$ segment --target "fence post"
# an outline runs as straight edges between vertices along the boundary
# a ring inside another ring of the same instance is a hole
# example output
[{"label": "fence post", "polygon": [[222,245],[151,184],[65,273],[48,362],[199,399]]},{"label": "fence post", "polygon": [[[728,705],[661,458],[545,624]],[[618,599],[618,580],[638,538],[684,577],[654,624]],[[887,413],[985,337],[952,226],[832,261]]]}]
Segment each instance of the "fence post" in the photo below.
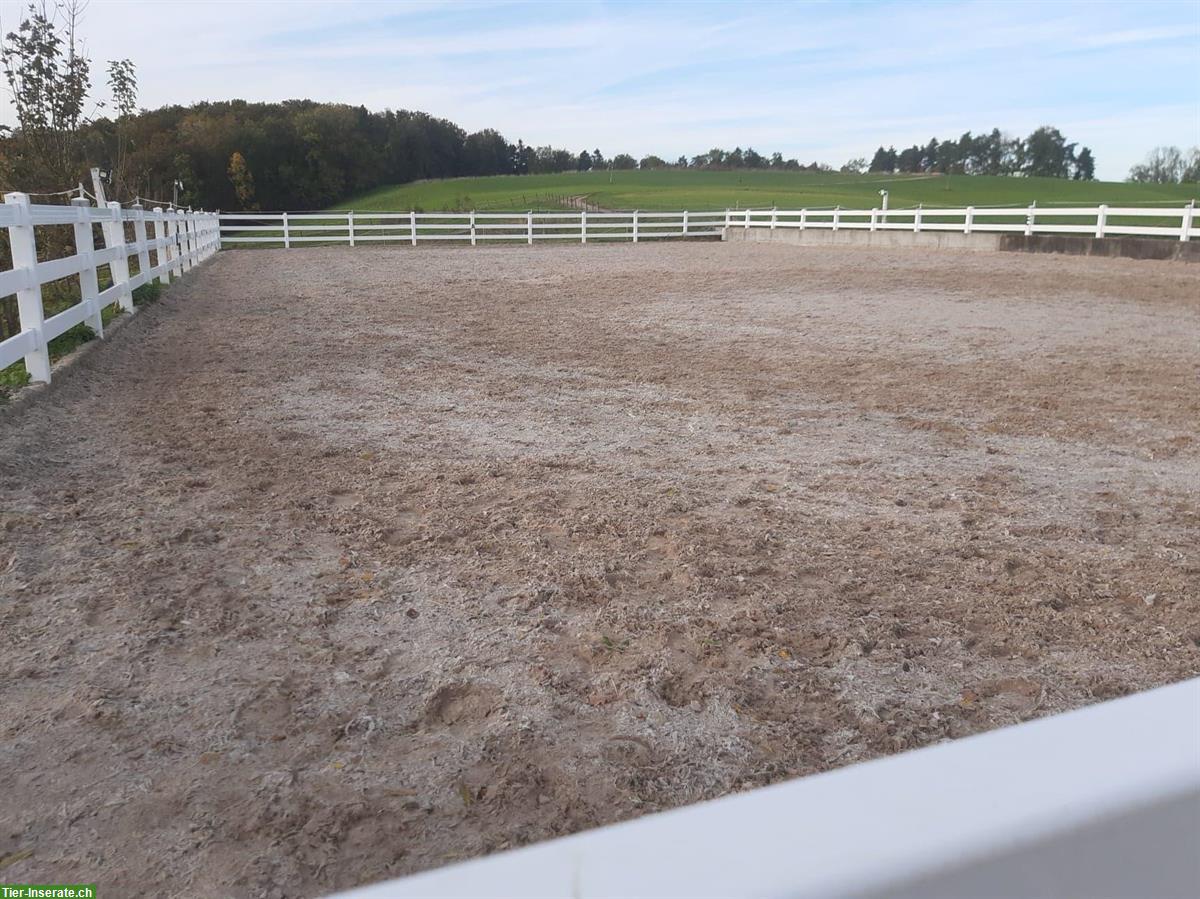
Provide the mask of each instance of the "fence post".
[{"label": "fence post", "polygon": [[476,215],[473,209],[470,214],[470,246],[477,246],[476,219]]},{"label": "fence post", "polygon": [[111,249],[115,247],[120,249],[119,255],[109,263],[110,269],[114,283],[118,286],[118,303],[123,310],[133,312],[132,292],[129,287],[129,269],[124,227],[120,203],[116,201],[108,201],[107,208],[112,219],[103,225],[102,230],[106,237],[106,246]]},{"label": "fence post", "polygon": [[968,206],[966,210],[964,229],[964,234],[970,234],[973,226],[974,208],[973,206]]},{"label": "fence post", "polygon": [[800,230],[802,231],[806,229],[807,219],[807,210],[804,208],[802,208],[800,218]]},{"label": "fence post", "polygon": [[1193,198],[1184,209],[1182,216],[1180,242],[1186,242],[1190,240],[1190,234],[1194,219],[1195,201]]},{"label": "fence post", "polygon": [[772,209],[770,225],[770,230],[772,231],[776,230],[777,220],[777,207],[773,207]]},{"label": "fence post", "polygon": [[1025,232],[1024,232],[1026,236],[1032,235],[1035,222],[1036,201],[1030,204],[1030,206],[1028,211]]},{"label": "fence post", "polygon": [[1095,237],[1100,238],[1104,237],[1107,215],[1108,205],[1102,204],[1098,207]]},{"label": "fence post", "polygon": [[290,237],[288,213],[283,211],[282,216],[283,236],[284,248],[290,248]]},{"label": "fence post", "polygon": [[872,208],[871,213],[869,230],[872,232],[876,231],[877,214],[877,210],[874,208]]},{"label": "fence post", "polygon": [[632,235],[632,241],[636,244],[639,240],[639,210],[635,209],[633,214]]},{"label": "fence post", "polygon": [[94,254],[95,249],[90,212],[90,204],[85,197],[71,199],[71,204],[76,210],[76,220],[73,226],[76,254],[84,259],[84,267],[80,274],[81,297],[88,310],[88,323],[98,336],[103,337],[103,322],[98,300],[99,292],[97,270]]},{"label": "fence post", "polygon": [[836,205],[833,213],[832,230],[836,232],[839,230],[840,218],[840,205]]},{"label": "fence post", "polygon": [[132,207],[135,213],[134,227],[139,269],[139,274],[143,274],[143,283],[149,283],[150,279],[146,274],[150,270],[149,252],[144,212],[144,209],[139,202]]},{"label": "fence post", "polygon": [[587,244],[587,214],[586,203],[581,212],[581,244]]},{"label": "fence post", "polygon": [[18,224],[8,226],[11,256],[14,270],[25,269],[27,273],[27,287],[17,290],[17,299],[21,331],[33,331],[33,348],[24,357],[26,371],[32,381],[50,382],[50,363],[48,345],[43,331],[44,316],[41,288],[36,271],[37,257],[35,233],[30,214],[30,203],[28,195],[20,192],[11,192],[4,195],[5,204],[18,206]]},{"label": "fence post", "polygon": [[725,228],[728,230],[731,226],[731,210],[727,207],[726,211],[725,222]]},{"label": "fence post", "polygon": [[158,245],[156,252],[156,268],[160,269],[157,278],[160,284],[168,284],[170,280],[169,266],[163,266],[169,259],[164,244],[167,238],[165,225],[162,214],[162,207],[155,207],[153,211],[156,217],[154,223],[155,238]]},{"label": "fence post", "polygon": [[168,243],[165,251],[168,264],[168,282],[173,278],[178,278],[180,274],[178,263],[177,241],[175,224],[176,220],[175,209],[167,210],[164,220],[164,229],[166,233]]},{"label": "fence post", "polygon": [[182,235],[182,244],[184,271],[190,271],[194,264],[193,253],[194,246],[193,241],[193,234],[191,226],[191,213],[188,211],[183,214],[181,221]]},{"label": "fence post", "polygon": [[355,247],[354,215],[354,213],[352,209],[347,215],[349,247]]},{"label": "fence post", "polygon": [[751,211],[749,207],[745,211],[745,217],[744,230],[748,231],[750,227],[751,221]]},{"label": "fence post", "polygon": [[185,250],[183,226],[183,213],[177,209],[173,211],[172,234],[173,245],[172,250],[175,262],[174,273],[176,277],[182,277],[185,270]]},{"label": "fence post", "polygon": [[913,229],[914,233],[919,233],[920,229],[922,214],[923,204],[918,204],[914,214],[914,222]]},{"label": "fence post", "polygon": [[415,210],[410,210],[410,232],[411,246],[416,247],[417,245],[417,234],[416,215]]},{"label": "fence post", "polygon": [[689,230],[689,214],[687,210],[683,210],[683,222],[682,233],[684,237],[688,236]]},{"label": "fence post", "polygon": [[527,244],[532,245],[534,241],[533,228],[533,211],[529,210],[527,214]]}]

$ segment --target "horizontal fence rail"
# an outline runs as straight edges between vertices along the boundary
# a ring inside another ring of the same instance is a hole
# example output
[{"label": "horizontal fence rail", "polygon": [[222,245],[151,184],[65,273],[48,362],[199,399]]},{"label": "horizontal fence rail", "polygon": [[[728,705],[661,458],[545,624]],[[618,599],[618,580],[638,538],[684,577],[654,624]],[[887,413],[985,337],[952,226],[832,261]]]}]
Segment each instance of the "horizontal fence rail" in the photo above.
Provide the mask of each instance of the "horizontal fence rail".
[{"label": "horizontal fence rail", "polygon": [[533,243],[537,241],[567,241],[584,244],[594,241],[642,241],[660,238],[694,238],[722,236],[727,217],[726,211],[692,212],[595,212],[581,209],[557,212],[487,212],[453,213],[444,212],[252,213],[221,214],[222,244],[294,247],[309,244],[356,244],[372,242],[408,243],[414,246],[425,241],[456,241],[476,245],[482,242]]},{"label": "horizontal fence rail", "polygon": [[1093,236],[1147,236],[1175,238],[1184,241],[1200,236],[1193,205],[1173,208],[1101,206],[1087,207],[976,207],[885,209],[818,208],[793,210],[765,209],[660,212],[567,210],[555,212],[440,212],[237,213],[220,215],[222,245],[293,247],[315,244],[405,243],[413,245],[429,241],[456,241],[473,245],[491,241],[532,244],[536,241],[627,241],[636,242],[659,238],[694,238],[722,236],[728,228],[931,231],[954,231],[966,233],[1013,232],[1028,234],[1077,234]]},{"label": "horizontal fence rail", "polygon": [[974,207],[883,209],[855,209],[831,208],[786,210],[778,208],[727,210],[726,227],[785,229],[805,229],[932,232],[937,231],[972,233],[1073,234],[1097,237],[1132,236],[1166,237],[1186,241],[1200,236],[1200,230],[1196,227],[1194,202],[1181,207],[1163,208],[1109,206],[1069,207]]},{"label": "horizontal fence rail", "polygon": [[644,899],[755,897],[762,899],[913,899],[992,896],[1200,896],[1195,850],[1200,838],[1200,678],[1059,715],[665,812],[339,894],[331,899],[422,899],[460,897],[507,899],[638,896]]},{"label": "horizontal fence rail", "polygon": [[[164,285],[215,253],[221,243],[217,213],[121,207],[116,201],[99,208],[90,206],[85,198],[73,200],[70,205],[33,205],[25,193],[6,193],[0,209],[0,225],[7,229],[13,268],[0,272],[0,297],[16,295],[21,331],[0,342],[0,370],[23,359],[31,381],[50,382],[50,341],[77,325],[86,322],[98,336],[103,336],[103,310],[114,302],[124,311],[133,312],[133,290],[156,279]],[[79,278],[79,302],[46,318],[42,285],[73,276]],[[72,226],[74,234],[74,255],[39,260],[39,229],[55,226]],[[100,269],[107,266],[109,287],[100,288]],[[100,230],[103,248],[96,247],[95,228]],[[131,256],[137,271],[131,275]]]}]

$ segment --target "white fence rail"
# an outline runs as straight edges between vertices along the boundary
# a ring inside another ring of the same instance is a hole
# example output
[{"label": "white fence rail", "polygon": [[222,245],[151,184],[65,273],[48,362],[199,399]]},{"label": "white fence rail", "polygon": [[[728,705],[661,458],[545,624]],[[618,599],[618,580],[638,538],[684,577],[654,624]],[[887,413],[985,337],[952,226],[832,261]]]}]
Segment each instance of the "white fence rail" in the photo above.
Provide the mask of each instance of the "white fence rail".
[{"label": "white fence rail", "polygon": [[850,209],[834,208],[787,210],[773,209],[728,210],[726,227],[785,229],[867,230],[872,231],[894,230],[919,232],[950,231],[967,233],[1075,234],[1095,237],[1138,236],[1166,237],[1186,241],[1200,236],[1200,228],[1196,227],[1194,202],[1182,207],[1126,207],[1105,205],[1069,207],[968,207],[888,209]]},{"label": "white fence rail", "polygon": [[336,899],[557,899],[563,897],[822,899],[925,899],[929,897],[1076,896],[1182,897],[1200,895],[1196,848],[1200,843],[1200,678],[1035,721],[655,815],[340,894]]},{"label": "white fence rail", "polygon": [[599,212],[573,210],[557,212],[486,212],[452,213],[443,212],[251,213],[221,214],[222,245],[244,244],[292,247],[312,243],[346,243],[387,242],[415,244],[428,241],[460,241],[473,245],[489,241],[532,244],[544,240],[585,243],[596,241],[641,241],[669,237],[692,238],[721,236],[728,217],[725,211],[693,212]]},{"label": "white fence rail", "polygon": [[[219,249],[219,219],[215,213],[140,208],[122,209],[119,203],[111,202],[104,208],[91,207],[84,198],[71,201],[71,205],[32,205],[25,193],[7,193],[0,208],[0,226],[7,228],[13,268],[0,273],[0,297],[16,294],[21,332],[0,342],[0,370],[23,359],[31,380],[49,382],[51,374],[49,342],[83,321],[103,337],[102,309],[116,302],[125,311],[133,311],[133,290],[155,279],[164,284],[179,277]],[[75,253],[69,256],[38,261],[38,228],[73,225]],[[80,302],[46,318],[42,287],[52,281],[79,276]],[[99,269],[107,264],[112,284],[101,291]],[[95,225],[100,225],[103,248],[95,247]],[[137,257],[137,274],[130,274],[130,257]]]},{"label": "white fence rail", "polygon": [[221,244],[294,247],[317,243],[354,245],[368,242],[417,243],[429,241],[459,241],[473,245],[490,240],[532,244],[536,241],[641,241],[658,238],[716,237],[726,228],[750,227],[845,230],[957,231],[965,233],[1010,232],[1029,234],[1073,234],[1093,236],[1149,236],[1175,238],[1184,241],[1200,236],[1193,204],[1181,207],[1125,207],[1101,205],[1090,207],[973,207],[890,209],[843,209],[839,208],[648,212],[593,212],[582,210],[551,212],[420,212],[241,213],[220,215]]}]

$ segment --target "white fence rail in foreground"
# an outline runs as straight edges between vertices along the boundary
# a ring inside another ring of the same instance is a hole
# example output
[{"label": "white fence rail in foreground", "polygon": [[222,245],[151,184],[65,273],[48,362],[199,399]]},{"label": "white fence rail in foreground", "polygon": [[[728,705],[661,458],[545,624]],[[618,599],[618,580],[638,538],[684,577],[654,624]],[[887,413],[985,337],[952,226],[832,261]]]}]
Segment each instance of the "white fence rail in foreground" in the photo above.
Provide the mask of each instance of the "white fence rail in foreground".
[{"label": "white fence rail in foreground", "polygon": [[1073,234],[1099,237],[1124,236],[1170,237],[1185,241],[1200,236],[1192,205],[1172,208],[1130,207],[1033,207],[976,207],[893,209],[854,209],[746,210],[650,212],[593,212],[582,210],[547,212],[419,212],[237,213],[220,215],[222,244],[295,247],[311,244],[387,242],[412,244],[429,241],[458,241],[476,245],[480,242],[501,241],[532,244],[544,240],[584,243],[611,240],[636,242],[658,238],[720,237],[730,227],[752,227],[847,230],[958,231],[965,233],[1012,232],[1027,234]]},{"label": "white fence rail in foreground", "polygon": [[341,899],[389,899],[450,897],[542,899],[616,897],[705,897],[902,899],[995,896],[1200,896],[1200,683],[1198,679],[1036,721],[656,815],[341,894]]},{"label": "white fence rail in foreground", "polygon": [[[31,381],[50,381],[49,342],[83,321],[103,337],[102,309],[115,302],[125,311],[133,312],[133,290],[155,279],[164,284],[180,276],[219,249],[219,222],[216,213],[146,210],[138,206],[123,210],[118,202],[109,202],[105,208],[90,207],[85,199],[73,200],[71,205],[32,205],[27,194],[9,192],[0,208],[0,225],[7,229],[14,268],[0,273],[0,296],[17,296],[21,331],[0,343],[0,370],[23,358]],[[75,254],[60,258],[38,261],[38,228],[73,225]],[[42,285],[78,275],[81,301],[47,318],[43,303]],[[112,285],[100,290],[99,268],[107,264]],[[94,232],[99,224],[104,248],[96,248]],[[130,257],[136,257],[137,274],[130,274]]]}]

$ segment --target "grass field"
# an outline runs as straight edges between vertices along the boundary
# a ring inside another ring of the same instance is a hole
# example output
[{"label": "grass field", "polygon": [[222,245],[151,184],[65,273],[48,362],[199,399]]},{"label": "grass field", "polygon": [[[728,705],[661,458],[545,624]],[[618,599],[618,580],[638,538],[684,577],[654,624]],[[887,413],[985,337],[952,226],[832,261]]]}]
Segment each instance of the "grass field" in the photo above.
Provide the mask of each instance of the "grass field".
[{"label": "grass field", "polygon": [[1117,182],[1076,182],[1058,179],[975,176],[902,175],[751,171],[629,171],[467,178],[424,181],[378,189],[343,202],[334,208],[366,211],[561,208],[567,197],[587,196],[587,201],[609,209],[684,209],[840,207],[871,208],[879,203],[879,190],[888,189],[890,206],[964,206],[1084,204],[1151,205],[1161,203],[1184,203],[1200,194],[1200,185],[1152,185]]}]

